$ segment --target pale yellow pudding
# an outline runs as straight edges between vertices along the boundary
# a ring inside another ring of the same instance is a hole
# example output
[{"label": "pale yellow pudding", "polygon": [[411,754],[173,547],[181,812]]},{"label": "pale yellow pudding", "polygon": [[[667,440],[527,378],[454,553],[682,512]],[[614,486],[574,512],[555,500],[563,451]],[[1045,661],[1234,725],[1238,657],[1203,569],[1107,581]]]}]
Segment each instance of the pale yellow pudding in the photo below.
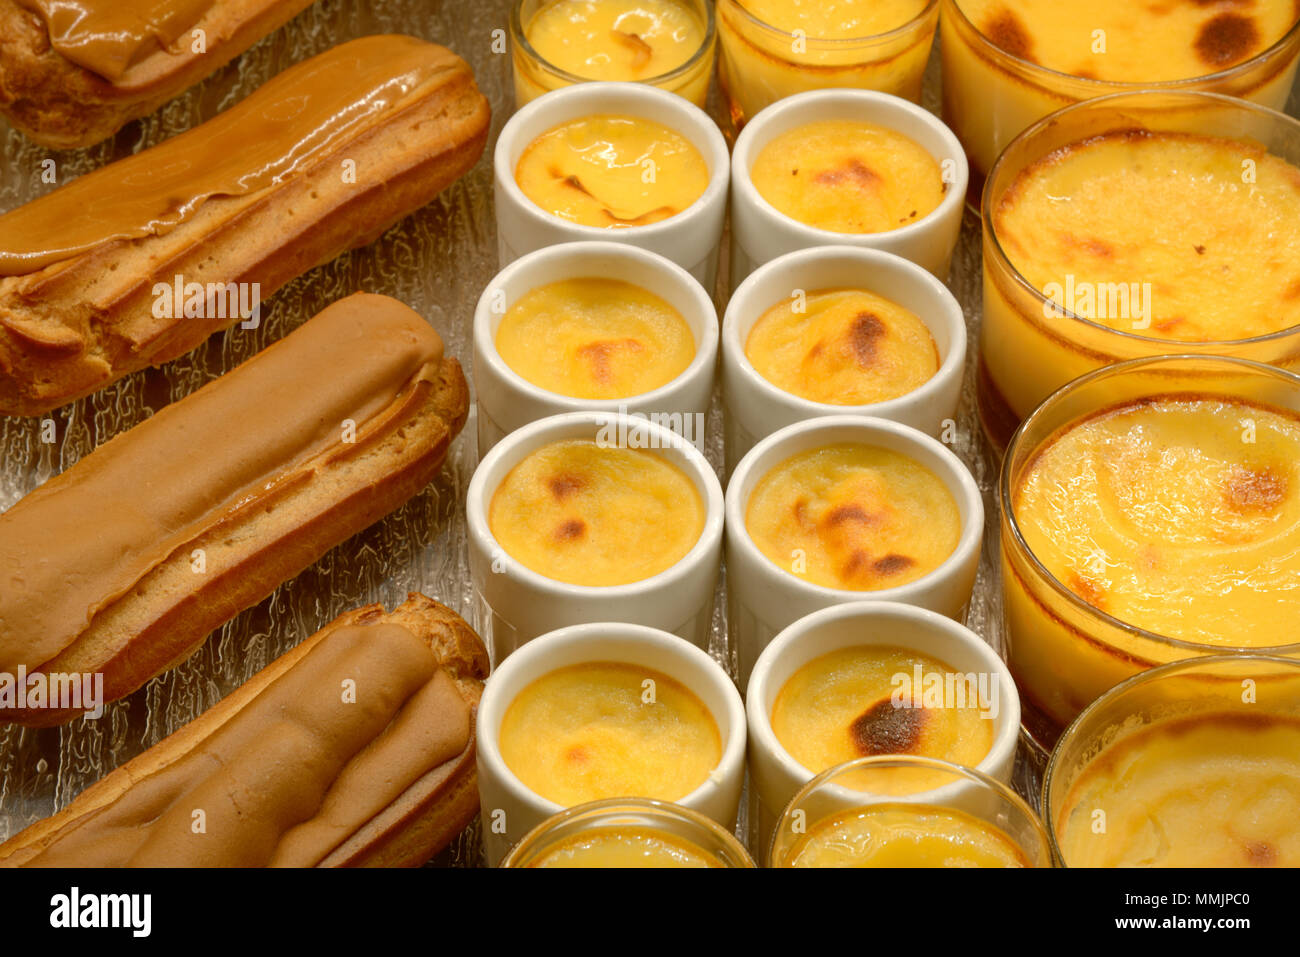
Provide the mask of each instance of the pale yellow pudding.
[{"label": "pale yellow pudding", "polygon": [[670,568],[688,554],[699,539],[705,524],[705,506],[696,485],[682,470],[653,451],[601,446],[592,439],[558,440],[531,453],[510,471],[493,495],[488,516],[491,534],[512,559],[553,580],[584,586],[612,586],[644,580]]},{"label": "pale yellow pudding", "polygon": [[533,384],[554,393],[582,399],[610,399],[637,396],[667,384],[684,372],[696,355],[696,342],[687,321],[666,301],[646,289],[624,281],[591,277],[557,281],[529,291],[509,307],[498,328],[495,345],[500,356],[512,370]]},{"label": "pale yellow pudding", "polygon": [[639,797],[675,801],[697,789],[721,761],[721,737],[715,720],[701,700],[677,680],[651,669],[622,663],[591,662],[558,669],[529,684],[513,699],[503,718],[497,739],[504,762],[526,787],[545,798],[566,807],[612,797]]},{"label": "pale yellow pudding", "polygon": [[739,128],[763,108],[783,98],[810,90],[834,88],[872,89],[919,101],[921,84],[938,19],[938,8],[924,0],[718,0],[717,13],[720,50],[719,82],[734,127]]},{"label": "pale yellow pudding", "polygon": [[[815,774],[858,757],[898,754],[921,755],[973,767],[987,757],[993,742],[993,702],[980,701],[978,689],[952,682],[961,699],[949,701],[930,692],[945,685],[945,676],[956,674],[955,669],[938,659],[900,647],[864,645],[839,649],[805,663],[786,682],[777,694],[770,718],[773,732],[791,757]],[[918,667],[922,681],[915,681]]]},{"label": "pale yellow pudding", "polygon": [[576,224],[605,228],[627,228],[659,222],[685,210],[703,195],[709,183],[709,169],[699,150],[683,135],[660,123],[640,117],[599,115],[569,121],[541,135],[523,151],[515,170],[516,180],[524,195],[544,211]]},{"label": "pale yellow pudding", "polygon": [[626,826],[598,828],[573,836],[548,849],[528,866],[540,868],[719,868],[725,866],[718,858],[692,843],[678,837],[650,828]]},{"label": "pale yellow pudding", "polygon": [[877,125],[851,120],[829,120],[805,124],[777,136],[760,150],[749,173],[757,192],[778,211],[806,225],[834,232],[856,234],[886,232],[921,220],[939,206],[947,190],[939,164],[921,145],[900,133]]},{"label": "pale yellow pudding", "polygon": [[1055,824],[1062,857],[1071,866],[1116,867],[1300,867],[1300,722],[1275,716],[1224,713],[1160,721],[1119,738],[1084,767],[1072,785]]},{"label": "pale yellow pudding", "polygon": [[860,405],[886,401],[912,392],[935,376],[940,364],[938,350],[928,328],[914,313],[883,297],[862,289],[833,289],[810,292],[799,298],[783,300],[766,311],[753,326],[745,341],[745,354],[758,373],[784,391],[807,400],[836,405]]},{"label": "pale yellow pudding", "polygon": [[921,868],[942,867],[1004,868],[1032,866],[1012,839],[996,827],[954,809],[914,804],[881,804],[843,812],[812,824],[807,833],[791,849],[783,866],[812,868],[885,867]]},{"label": "pale yellow pudding", "polygon": [[909,583],[938,568],[955,550],[962,527],[956,501],[941,479],[920,463],[900,453],[868,445],[845,443],[802,452],[773,467],[756,485],[746,507],[746,530],[757,548],[776,565],[816,585],[849,590],[877,590]]}]

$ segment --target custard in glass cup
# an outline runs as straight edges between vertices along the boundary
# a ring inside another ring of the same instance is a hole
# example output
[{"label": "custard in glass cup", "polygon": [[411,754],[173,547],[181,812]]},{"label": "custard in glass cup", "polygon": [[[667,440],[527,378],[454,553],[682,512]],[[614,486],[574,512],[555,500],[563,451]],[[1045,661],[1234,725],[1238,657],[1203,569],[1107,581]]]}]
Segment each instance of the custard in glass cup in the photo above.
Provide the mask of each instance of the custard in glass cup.
[{"label": "custard in glass cup", "polygon": [[971,164],[973,198],[1000,153],[1021,131],[1058,109],[1096,97],[1142,89],[1170,92],[1197,90],[1227,94],[1280,110],[1286,105],[1300,55],[1300,9],[1293,0],[1261,0],[1252,4],[1190,2],[1134,3],[1129,0],[1091,0],[1081,12],[1079,5],[1058,0],[942,0],[941,37],[943,117],[962,141]]},{"label": "custard in glass cup", "polygon": [[1260,655],[1218,655],[1168,664],[1137,675],[1108,692],[1080,715],[1058,742],[1047,770],[1042,805],[1056,859],[1065,866],[1118,867],[1300,867],[1300,669],[1299,661]]},{"label": "custard in glass cup", "polygon": [[1300,121],[1243,101],[1206,93],[1133,93],[1096,99],[1065,109],[1026,131],[1003,153],[987,183],[983,207],[983,314],[977,395],[982,426],[995,447],[1003,447],[1018,423],[1053,391],[1086,372],[1125,359],[1175,353],[1239,356],[1292,369],[1300,368]]},{"label": "custard in glass cup", "polygon": [[719,83],[734,132],[738,132],[758,111],[785,97],[811,90],[835,88],[875,89],[919,102],[923,79],[938,21],[938,0],[823,0],[817,3],[801,3],[794,0],[718,0]]},{"label": "custard in glass cup", "polygon": [[1028,418],[1007,449],[999,485],[1003,606],[1007,660],[1021,693],[1023,726],[1044,749],[1050,749],[1064,727],[1103,692],[1137,672],[1169,661],[1220,653],[1300,654],[1293,625],[1300,617],[1300,378],[1271,366],[1223,357],[1171,356],[1125,362],[1087,375],[1055,394]]},{"label": "custard in glass cup", "polygon": [[704,109],[713,69],[716,34],[713,6],[708,0],[517,0],[512,10],[510,27],[516,110],[549,91],[585,81],[625,81],[646,83],[680,95]]}]

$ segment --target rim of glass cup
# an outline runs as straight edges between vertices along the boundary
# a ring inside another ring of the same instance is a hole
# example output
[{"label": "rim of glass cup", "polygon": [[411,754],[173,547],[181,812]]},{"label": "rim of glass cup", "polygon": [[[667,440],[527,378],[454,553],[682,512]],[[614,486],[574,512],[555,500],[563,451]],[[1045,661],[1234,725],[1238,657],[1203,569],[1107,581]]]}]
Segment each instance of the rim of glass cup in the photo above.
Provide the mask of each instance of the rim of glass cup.
[{"label": "rim of glass cup", "polygon": [[706,832],[720,843],[734,859],[723,861],[724,865],[731,867],[756,868],[752,857],[738,839],[714,820],[694,810],[675,803],[655,799],[627,797],[602,799],[564,809],[536,825],[507,853],[498,866],[502,868],[511,867],[545,838],[548,833],[578,818],[589,817],[596,820],[604,816],[618,814],[642,814],[649,818],[661,820],[684,820]]},{"label": "rim of glass cup", "polygon": [[[713,4],[706,0],[699,0],[705,19],[705,34],[699,46],[684,63],[667,72],[635,81],[629,81],[655,86],[663,86],[692,72],[712,51],[716,35],[716,19]],[[512,40],[533,60],[551,74],[568,84],[576,84],[601,81],[597,78],[582,76],[566,70],[552,63],[540,54],[527,39],[522,23],[521,14],[522,7],[527,0],[515,0],[511,7],[510,28]],[[691,0],[682,0],[683,4],[695,8]]]},{"label": "rim of glass cup", "polygon": [[[829,48],[848,47],[869,42],[881,42],[891,40],[906,35],[932,14],[939,4],[939,0],[928,0],[921,11],[903,24],[882,33],[853,37],[840,37],[832,38],[807,36],[803,37],[805,42],[823,45]],[[776,27],[764,21],[745,8],[741,0],[718,0],[719,3],[727,2],[738,11],[741,16],[751,24],[770,35],[776,40],[787,41],[795,39],[793,32]]]},{"label": "rim of glass cup", "polygon": [[1211,82],[1219,82],[1249,71],[1261,63],[1275,56],[1293,42],[1300,33],[1300,16],[1275,43],[1244,61],[1214,72],[1191,77],[1157,81],[1137,81],[1105,80],[1081,76],[1050,68],[1019,57],[994,44],[969,18],[961,8],[959,0],[943,0],[946,14],[950,11],[962,26],[969,29],[977,38],[983,49],[995,57],[1013,62],[1027,73],[1093,87],[1099,90],[1123,91],[1140,90],[1158,92],[1199,92],[1187,88]]},{"label": "rim of glass cup", "polygon": [[[1079,377],[1059,388],[1045,399],[1024,419],[1007,444],[997,484],[998,507],[1002,519],[1008,527],[1017,552],[1025,557],[1034,573],[1070,606],[1106,626],[1156,644],[1196,652],[1188,661],[1227,655],[1246,655],[1267,656],[1273,653],[1300,653],[1300,642],[1266,646],[1248,646],[1210,645],[1159,634],[1120,619],[1088,603],[1067,588],[1046,568],[1025,539],[1011,504],[1011,465],[1027,432],[1067,396],[1097,380],[1121,375],[1150,366],[1186,363],[1224,363],[1276,378],[1291,385],[1300,395],[1300,376],[1274,366],[1242,358],[1214,355],[1172,354],[1137,358],[1101,367]],[[1139,674],[1170,664],[1163,663],[1144,669]],[[1115,649],[1109,641],[1104,640],[1107,649]],[[1053,436],[1061,431],[1061,426],[1052,431]]]},{"label": "rim of glass cup", "polygon": [[1064,729],[1053,748],[1043,774],[1039,818],[1046,832],[1053,860],[1058,867],[1069,867],[1058,844],[1055,824],[1050,818],[1050,796],[1063,749],[1063,745],[1073,741],[1081,726],[1099,710],[1138,685],[1159,680],[1177,672],[1204,669],[1217,664],[1254,661],[1281,666],[1300,674],[1300,660],[1273,655],[1226,653],[1177,660],[1146,669],[1117,683],[1084,708]]},{"label": "rim of glass cup", "polygon": [[[935,758],[917,755],[877,755],[853,759],[827,769],[814,777],[795,793],[783,811],[775,827],[767,852],[769,867],[776,867],[774,852],[786,818],[800,801],[839,775],[850,771],[876,767],[897,767],[938,771],[984,786],[1016,807],[1035,825],[1043,850],[1050,854],[1050,843],[1044,822],[1030,805],[1009,786],[974,768]],[[951,781],[903,797],[914,797],[950,787],[955,782]],[[900,795],[881,795],[865,791],[864,807],[873,802],[872,798],[898,799]],[[850,791],[857,789],[845,786]]]},{"label": "rim of glass cup", "polygon": [[1300,331],[1300,323],[1263,335],[1241,339],[1199,341],[1195,342],[1141,335],[1078,316],[1048,298],[1022,275],[1006,254],[993,223],[992,196],[994,184],[1008,156],[1015,147],[1071,113],[1114,104],[1118,100],[1146,97],[1155,95],[1185,97],[1190,101],[1216,102],[1222,106],[1258,113],[1284,125],[1290,125],[1300,138],[1300,120],[1272,109],[1235,97],[1204,91],[1146,88],[1113,93],[1073,103],[1044,117],[1024,130],[1008,143],[991,168],[984,183],[980,212],[983,234],[991,243],[995,261],[1014,283],[1038,303],[1062,314],[1061,318],[1081,323],[1099,332],[1130,341],[1150,344],[1164,350],[1196,347],[1210,354],[1216,348],[1258,344],[1295,335]]}]

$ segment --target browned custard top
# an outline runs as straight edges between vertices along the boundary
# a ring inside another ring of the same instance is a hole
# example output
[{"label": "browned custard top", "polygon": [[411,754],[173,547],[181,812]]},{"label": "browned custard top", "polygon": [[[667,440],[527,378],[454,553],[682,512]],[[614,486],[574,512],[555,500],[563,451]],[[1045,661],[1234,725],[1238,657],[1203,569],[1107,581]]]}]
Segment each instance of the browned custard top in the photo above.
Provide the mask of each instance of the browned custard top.
[{"label": "browned custard top", "polygon": [[[315,460],[326,454],[354,454],[366,447],[367,435],[425,381],[435,381],[443,353],[438,334],[415,312],[388,297],[359,294],[335,303],[263,353],[104,445],[0,514],[0,671],[36,667],[52,659],[89,624],[95,613],[128,592],[142,577],[220,516],[258,503],[270,490],[311,479]],[[343,422],[356,422],[357,443],[341,445]]]},{"label": "browned custard top", "polygon": [[0,217],[0,276],[25,275],[116,240],[129,240],[168,232],[190,218],[209,197],[246,195],[279,184],[384,120],[418,97],[439,75],[453,68],[443,48],[407,36],[371,36],[346,43],[282,72],[244,100],[204,124],[142,152],[94,171]]},{"label": "browned custard top", "polygon": [[[140,777],[111,802],[67,824],[28,865],[90,867],[131,866],[248,867],[317,865],[429,771],[465,751],[471,732],[469,707],[428,646],[408,630],[392,623],[340,627],[326,635],[310,652],[182,757]],[[355,701],[343,691],[355,687]]]},{"label": "browned custard top", "polygon": [[39,14],[44,22],[54,49],[66,59],[111,81],[117,80],[132,66],[151,54],[168,49],[196,25],[213,5],[213,0],[52,0],[16,0],[20,5]]}]

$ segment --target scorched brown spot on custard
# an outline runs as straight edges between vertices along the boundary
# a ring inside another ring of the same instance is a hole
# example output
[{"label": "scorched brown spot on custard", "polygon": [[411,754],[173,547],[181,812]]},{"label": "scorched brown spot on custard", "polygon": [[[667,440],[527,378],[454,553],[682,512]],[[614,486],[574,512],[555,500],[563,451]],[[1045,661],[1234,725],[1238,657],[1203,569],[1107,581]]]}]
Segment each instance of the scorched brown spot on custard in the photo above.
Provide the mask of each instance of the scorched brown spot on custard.
[{"label": "scorched brown spot on custard", "polygon": [[872,564],[872,569],[878,576],[886,577],[898,574],[910,568],[915,564],[915,560],[908,556],[893,553],[876,560]]},{"label": "scorched brown spot on custard", "polygon": [[1196,53],[1208,67],[1218,70],[1246,59],[1260,44],[1260,34],[1254,18],[1237,13],[1223,13],[1214,17],[1202,26],[1195,43]]},{"label": "scorched brown spot on custard", "polygon": [[614,355],[621,350],[636,353],[643,352],[644,348],[640,341],[630,338],[619,340],[602,340],[585,344],[577,350],[578,356],[587,363],[595,381],[605,384],[609,383],[613,377],[611,362]]},{"label": "scorched brown spot on custard", "polygon": [[854,747],[863,756],[912,753],[916,750],[927,722],[927,716],[924,708],[910,708],[896,707],[891,699],[886,698],[867,709],[852,722],[850,732]]},{"label": "scorched brown spot on custard", "polygon": [[995,45],[1011,55],[1027,61],[1033,61],[1032,41],[1028,32],[1017,16],[1010,9],[1003,8],[995,13],[986,23],[982,30],[983,34]]},{"label": "scorched brown spot on custard", "polygon": [[578,519],[568,519],[560,524],[555,531],[555,538],[560,541],[573,541],[580,538],[585,534],[586,528],[585,523]]},{"label": "scorched brown spot on custard", "polygon": [[1256,469],[1237,467],[1230,472],[1224,490],[1224,499],[1230,509],[1239,513],[1262,513],[1274,511],[1286,500],[1289,484],[1286,476],[1270,468]]},{"label": "scorched brown spot on custard", "polygon": [[880,176],[864,164],[858,158],[854,157],[846,161],[844,165],[819,172],[814,178],[814,182],[820,185],[834,186],[849,183],[865,188],[873,186],[882,180]]},{"label": "scorched brown spot on custard", "polygon": [[860,367],[868,368],[876,363],[878,341],[886,334],[886,327],[880,318],[868,312],[862,312],[855,317],[849,329],[848,338],[851,350]]},{"label": "scorched brown spot on custard", "polygon": [[548,486],[553,496],[559,501],[563,501],[576,492],[582,490],[586,485],[586,481],[580,476],[567,473],[552,476],[549,480]]}]

